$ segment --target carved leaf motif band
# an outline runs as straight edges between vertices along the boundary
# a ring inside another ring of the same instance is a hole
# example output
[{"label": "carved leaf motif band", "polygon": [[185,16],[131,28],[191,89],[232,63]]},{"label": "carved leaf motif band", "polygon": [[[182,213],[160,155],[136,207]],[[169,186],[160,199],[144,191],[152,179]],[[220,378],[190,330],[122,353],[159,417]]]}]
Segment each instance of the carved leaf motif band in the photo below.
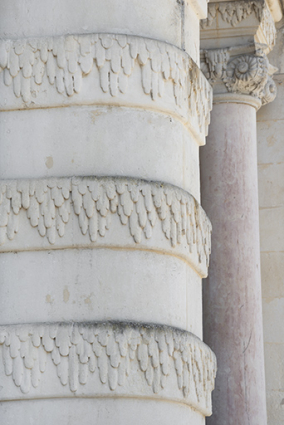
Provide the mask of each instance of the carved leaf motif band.
[{"label": "carved leaf motif band", "polygon": [[202,208],[192,195],[172,185],[124,178],[97,178],[84,177],[80,178],[63,178],[40,180],[18,180],[0,182],[0,244],[4,244],[6,240],[13,240],[19,229],[19,215],[21,210],[25,211],[31,226],[37,228],[40,236],[47,238],[50,244],[54,244],[57,237],[64,238],[65,228],[71,214],[77,216],[82,234],[89,238],[91,242],[96,242],[98,238],[103,238],[111,226],[111,219],[114,214],[119,216],[121,224],[127,228],[136,244],[141,243],[142,238],[151,239],[154,226],[160,226],[164,235],[170,242],[173,247],[180,244],[186,244],[188,252],[192,252],[194,245],[199,258],[199,263],[205,262],[208,267],[211,244],[211,224]]},{"label": "carved leaf motif band", "polygon": [[[154,394],[163,393],[167,388],[167,381],[174,375],[175,388],[168,388],[175,393],[178,392],[180,400],[193,405],[206,414],[210,414],[211,408],[211,392],[214,388],[214,382],[216,374],[216,359],[209,347],[192,334],[171,327],[151,325],[142,325],[130,323],[75,323],[65,324],[47,324],[13,325],[0,327],[0,344],[5,374],[12,377],[15,384],[26,395],[32,388],[37,388],[47,367],[47,357],[50,356],[55,367],[62,386],[68,387],[71,392],[75,393],[90,381],[93,381],[92,388],[102,384],[114,392],[120,387],[124,387],[131,374],[138,368],[141,377]],[[135,393],[141,391],[135,379],[131,390]]]},{"label": "carved leaf motif band", "polygon": [[244,1],[239,1],[208,3],[208,18],[201,20],[201,28],[204,30],[210,29],[217,20],[217,15],[219,15],[223,21],[234,27],[238,26],[241,22],[249,17],[249,16],[254,15],[259,22],[270,49],[274,47],[276,40],[276,30],[274,21],[268,8],[265,1],[261,0],[256,0]]},{"label": "carved leaf motif band", "polygon": [[172,87],[172,96],[176,105],[181,108],[186,106],[188,113],[197,119],[201,131],[205,130],[210,120],[209,114],[212,107],[212,95],[210,86],[192,59],[183,51],[169,44],[145,38],[125,35],[101,34],[73,35],[55,38],[10,40],[0,40],[0,73],[2,70],[5,86],[13,86],[15,97],[20,98],[31,107],[43,107],[37,99],[38,94],[46,90],[56,89],[58,93],[69,97],[76,93],[80,93],[86,76],[96,69],[99,74],[100,86],[103,93],[108,93],[113,98],[132,90],[128,86],[135,67],[139,67],[141,71],[141,85],[145,94],[151,96],[153,101],[163,97],[166,83],[170,83]]}]

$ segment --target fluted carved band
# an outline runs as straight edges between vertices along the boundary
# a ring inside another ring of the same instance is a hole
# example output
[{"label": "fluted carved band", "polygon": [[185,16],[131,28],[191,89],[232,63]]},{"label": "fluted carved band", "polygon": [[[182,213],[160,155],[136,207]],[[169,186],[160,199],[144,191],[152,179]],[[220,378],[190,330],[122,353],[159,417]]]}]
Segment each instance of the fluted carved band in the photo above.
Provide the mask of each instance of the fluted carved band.
[{"label": "fluted carved band", "polygon": [[[12,325],[0,327],[0,349],[2,353],[2,388],[0,399],[5,400],[24,398],[48,397],[67,396],[132,396],[165,398],[188,404],[206,415],[211,415],[211,393],[214,388],[214,382],[216,374],[216,357],[207,345],[191,333],[166,326],[108,322],[104,323],[65,323]],[[40,385],[40,394],[36,391]]]},{"label": "fluted carved band", "polygon": [[99,178],[84,177],[80,178],[67,178],[1,181],[0,186],[0,251],[17,251],[37,249],[89,247],[115,247],[153,250],[180,256],[190,263],[202,275],[206,276],[211,246],[211,224],[204,211],[193,196],[181,189],[171,185],[127,178],[115,178],[103,177]]},{"label": "fluted carved band", "polygon": [[4,40],[0,41],[0,72],[3,71],[3,77],[0,104],[0,110],[62,106],[77,104],[114,104],[155,109],[178,115],[202,141],[206,133],[210,118],[209,114],[212,107],[212,90],[199,68],[185,52],[169,44],[145,38],[126,35],[102,34],[70,35],[69,36],[38,39]]}]

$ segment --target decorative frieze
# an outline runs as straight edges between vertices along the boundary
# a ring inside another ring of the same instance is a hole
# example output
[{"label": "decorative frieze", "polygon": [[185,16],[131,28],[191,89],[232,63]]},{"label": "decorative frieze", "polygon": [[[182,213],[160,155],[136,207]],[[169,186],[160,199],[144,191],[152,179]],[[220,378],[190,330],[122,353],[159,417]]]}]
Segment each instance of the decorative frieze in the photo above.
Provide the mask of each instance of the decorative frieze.
[{"label": "decorative frieze", "polygon": [[[203,51],[202,70],[211,83],[217,89],[213,91],[219,94],[223,92],[222,87],[226,88],[227,92],[253,96],[258,99],[264,104],[268,103],[274,100],[276,96],[276,86],[271,77],[271,76],[277,69],[270,65],[265,54],[259,49],[253,54],[248,54],[234,55],[234,51],[239,50],[236,48],[214,50],[216,49]],[[217,90],[221,86],[221,90]]]},{"label": "decorative frieze", "polygon": [[[58,379],[66,396],[79,395],[125,395],[156,396],[176,400],[191,405],[205,414],[211,414],[211,393],[214,388],[214,382],[216,374],[216,361],[215,356],[208,346],[191,333],[166,326],[108,322],[104,323],[68,323],[12,325],[0,327],[0,347],[5,375],[11,378],[24,395],[32,391],[36,398],[36,389],[40,386],[40,398],[52,396],[44,382],[54,376],[49,368],[55,368]],[[3,387],[1,393],[2,400],[25,397],[16,392],[10,397]],[[57,388],[54,382],[51,388]]]},{"label": "decorative frieze", "polygon": [[[274,20],[268,7],[264,0],[257,0],[243,1],[239,1],[208,3],[208,18],[201,20],[201,27],[203,31],[202,38],[206,36],[207,31],[210,38],[211,32],[207,30],[219,29],[217,31],[227,31],[230,26],[233,28],[242,27],[242,22],[246,32],[248,34],[253,31],[254,26],[259,39],[258,42],[266,43],[269,50],[272,50],[276,41],[276,29]],[[258,25],[243,22],[250,17],[254,17]],[[241,31],[239,35],[245,35]],[[228,35],[224,33],[225,37]],[[256,28],[259,27],[260,31]]]},{"label": "decorative frieze", "polygon": [[209,115],[212,105],[211,88],[195,63],[185,52],[169,44],[145,38],[126,35],[102,34],[92,34],[90,35],[74,35],[36,39],[6,40],[0,41],[0,71],[3,75],[4,86],[12,88],[14,96],[9,96],[8,90],[3,88],[3,94],[0,106],[2,110],[59,106],[75,104],[115,104],[135,106],[150,107],[149,101],[141,97],[141,92],[149,98],[154,108],[167,110],[179,115],[191,125],[196,125],[197,132],[206,132],[210,120]]},{"label": "decorative frieze", "polygon": [[236,26],[245,19],[251,15],[254,14],[259,21],[261,21],[263,15],[263,11],[265,7],[265,2],[261,0],[243,1],[238,1],[210,3],[208,6],[208,15],[207,19],[201,20],[201,28],[203,29],[210,28],[213,24],[217,17],[218,13],[222,19],[222,20],[235,27]]},{"label": "decorative frieze", "polygon": [[[81,178],[64,178],[50,179],[2,181],[0,185],[0,241],[3,246],[2,251],[31,249],[31,245],[27,243],[27,224],[38,229],[39,239],[33,234],[33,246],[39,249],[50,249],[53,244],[57,247],[71,246],[75,247],[82,244],[82,236],[85,243],[93,245],[101,245],[112,225],[125,228],[121,238],[114,234],[114,228],[109,233],[110,238],[114,238],[116,245],[129,246],[129,242],[146,246],[156,228],[159,234],[166,240],[164,244],[159,236],[160,250],[167,250],[177,247],[176,255],[180,255],[178,246],[185,256],[197,255],[197,264],[202,264],[206,270],[209,261],[211,238],[211,224],[202,208],[192,195],[172,185],[125,178],[113,178],[103,177],[99,178],[83,177]],[[19,231],[19,241],[15,241],[14,245],[10,242],[4,245],[7,240],[12,241]],[[79,227],[81,235],[76,239],[74,227]],[[25,230],[22,239],[20,225],[24,226]],[[24,222],[20,220],[23,213],[26,217]],[[67,227],[69,220],[73,221],[71,226]],[[128,238],[126,243],[122,238]],[[78,224],[74,223],[75,217]],[[44,238],[45,242],[39,242]]]}]

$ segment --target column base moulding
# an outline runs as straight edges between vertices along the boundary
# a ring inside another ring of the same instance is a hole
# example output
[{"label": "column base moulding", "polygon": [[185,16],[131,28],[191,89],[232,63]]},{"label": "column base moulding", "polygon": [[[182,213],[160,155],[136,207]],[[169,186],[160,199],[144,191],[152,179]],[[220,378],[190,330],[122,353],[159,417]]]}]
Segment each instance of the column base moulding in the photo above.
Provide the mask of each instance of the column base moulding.
[{"label": "column base moulding", "polygon": [[97,247],[152,250],[180,257],[189,262],[202,276],[206,276],[211,246],[211,224],[203,209],[193,196],[181,189],[171,185],[128,178],[94,177],[84,177],[80,178],[65,178],[1,181],[0,186],[0,252],[12,252],[28,250],[43,250],[84,247],[89,248]]},{"label": "column base moulding", "polygon": [[96,323],[68,323],[9,325],[0,327],[0,351],[2,351],[1,380],[2,389],[0,398],[2,401],[23,399],[67,397],[140,397],[169,400],[189,405],[205,415],[211,415],[211,393],[214,388],[214,382],[216,374],[216,357],[207,345],[191,333],[166,326],[148,324],[105,322],[107,323],[94,322]]},{"label": "column base moulding", "polygon": [[0,72],[3,71],[3,78],[0,82],[1,93],[0,110],[13,110],[17,109],[59,107],[74,105],[106,105],[131,106],[157,110],[176,116],[184,122],[199,141],[203,145],[210,118],[210,111],[212,107],[212,89],[195,62],[182,50],[165,42],[127,35],[103,34],[93,34],[89,35],[74,35],[36,39],[0,40]]}]

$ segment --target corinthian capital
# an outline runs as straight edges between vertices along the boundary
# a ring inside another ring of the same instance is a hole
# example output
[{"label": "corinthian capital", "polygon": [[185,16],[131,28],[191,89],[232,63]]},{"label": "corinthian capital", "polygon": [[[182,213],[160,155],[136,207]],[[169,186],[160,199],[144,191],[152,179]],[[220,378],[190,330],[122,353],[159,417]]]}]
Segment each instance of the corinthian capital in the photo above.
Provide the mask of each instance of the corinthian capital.
[{"label": "corinthian capital", "polygon": [[276,96],[276,85],[271,77],[277,69],[270,64],[267,57],[260,48],[253,52],[244,52],[240,54],[239,48],[230,48],[228,49],[214,49],[202,51],[201,60],[201,66],[204,73],[214,88],[214,96],[220,98],[223,94],[227,98],[226,93],[249,96],[253,97],[252,102],[257,104],[257,108],[274,100]]},{"label": "corinthian capital", "polygon": [[272,50],[275,44],[276,33],[275,22],[279,17],[273,7],[275,1],[271,0],[269,4],[264,0],[237,0],[235,1],[216,1],[208,5],[208,19],[201,22],[201,67],[204,73],[214,88],[214,101],[227,101],[233,96],[235,101],[253,104],[257,108],[264,104],[273,101],[276,96],[276,86],[271,77],[276,72],[276,68],[270,65],[266,55]]}]

